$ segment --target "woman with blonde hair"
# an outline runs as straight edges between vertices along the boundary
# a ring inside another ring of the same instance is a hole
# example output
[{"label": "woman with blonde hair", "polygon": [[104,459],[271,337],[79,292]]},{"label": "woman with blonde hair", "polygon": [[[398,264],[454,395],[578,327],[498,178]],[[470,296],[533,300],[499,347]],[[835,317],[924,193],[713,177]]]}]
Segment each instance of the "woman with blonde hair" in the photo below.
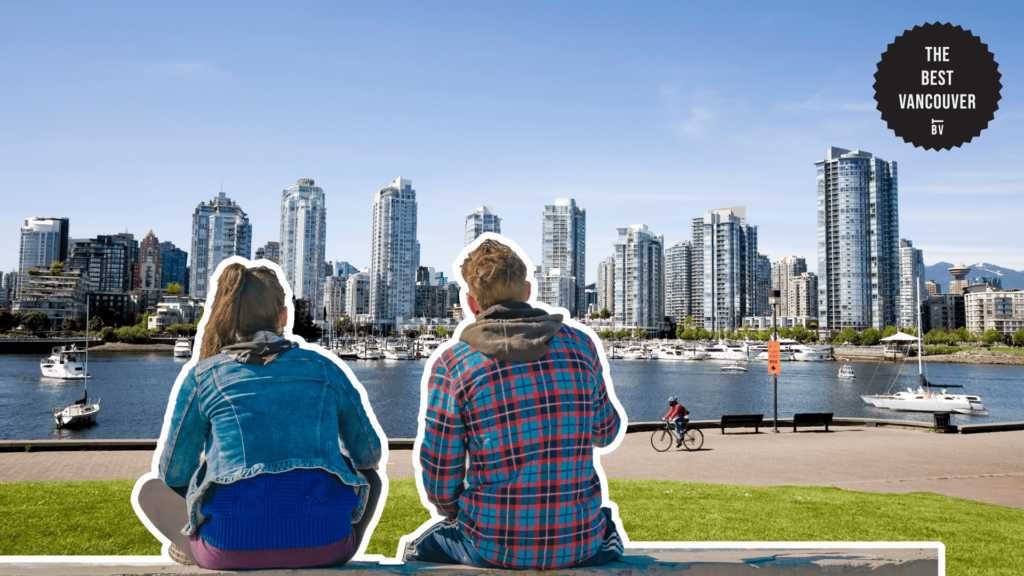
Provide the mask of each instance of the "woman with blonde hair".
[{"label": "woman with blonde hair", "polygon": [[171,541],[171,557],[181,563],[194,563],[208,569],[254,569],[341,566],[357,551],[380,494],[381,482],[375,471],[381,456],[381,440],[365,413],[359,391],[334,362],[283,337],[287,319],[284,288],[273,269],[233,263],[225,267],[219,277],[202,336],[198,362],[188,373],[175,394],[159,459],[158,477],[143,484],[138,495],[139,506],[155,528]]}]

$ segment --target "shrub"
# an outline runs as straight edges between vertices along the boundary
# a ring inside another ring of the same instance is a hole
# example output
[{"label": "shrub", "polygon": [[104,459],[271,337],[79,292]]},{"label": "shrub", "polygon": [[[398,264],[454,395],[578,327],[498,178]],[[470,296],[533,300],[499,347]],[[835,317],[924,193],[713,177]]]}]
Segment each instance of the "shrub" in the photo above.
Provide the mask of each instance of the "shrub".
[{"label": "shrub", "polygon": [[137,326],[128,326],[117,329],[116,332],[117,339],[121,342],[132,344],[145,344],[151,342],[151,336],[148,330],[140,326],[136,325]]},{"label": "shrub", "polygon": [[104,326],[100,331],[100,333],[103,338],[105,342],[116,342],[117,340],[116,332],[114,328],[110,326]]}]

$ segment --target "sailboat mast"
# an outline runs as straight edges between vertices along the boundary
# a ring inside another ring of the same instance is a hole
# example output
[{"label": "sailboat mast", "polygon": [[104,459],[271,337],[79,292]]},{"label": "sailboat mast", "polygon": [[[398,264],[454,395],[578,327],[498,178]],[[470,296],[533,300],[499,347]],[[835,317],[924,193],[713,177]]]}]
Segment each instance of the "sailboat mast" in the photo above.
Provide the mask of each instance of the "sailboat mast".
[{"label": "sailboat mast", "polygon": [[923,378],[922,362],[923,350],[922,330],[921,319],[920,288],[920,284],[916,282],[915,289],[916,287],[917,316],[918,348],[919,381]]},{"label": "sailboat mast", "polygon": [[89,334],[89,329],[90,313],[89,306],[90,304],[89,295],[87,292],[87,306],[86,329],[85,358],[85,371],[84,369],[85,390],[87,393],[87,386],[89,377],[88,366],[88,356]]}]

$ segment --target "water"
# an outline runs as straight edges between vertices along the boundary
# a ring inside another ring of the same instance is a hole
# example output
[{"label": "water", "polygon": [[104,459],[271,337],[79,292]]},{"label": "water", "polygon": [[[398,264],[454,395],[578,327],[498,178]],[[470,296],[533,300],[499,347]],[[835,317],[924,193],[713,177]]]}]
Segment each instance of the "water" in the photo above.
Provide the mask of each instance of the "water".
[{"label": "water", "polygon": [[[93,376],[89,382],[90,397],[102,398],[98,423],[86,430],[56,430],[49,409],[66,404],[81,396],[82,382],[54,380],[40,377],[37,355],[0,355],[0,439],[115,438],[158,438],[172,385],[186,360],[171,357],[169,352],[144,354],[90,354],[89,369]],[[631,421],[653,421],[666,414],[668,396],[677,396],[696,420],[715,419],[727,413],[762,413],[769,421],[773,413],[772,381],[764,363],[749,362],[747,373],[722,373],[722,362],[696,362],[624,360],[610,362],[616,394]],[[838,417],[864,417],[931,421],[931,414],[894,412],[865,405],[859,395],[885,392],[895,380],[895,390],[917,386],[917,366],[912,362],[905,363],[852,362],[858,379],[844,382],[837,378],[839,363],[783,363],[779,383],[778,417],[784,418],[798,412],[832,412]],[[366,388],[376,416],[390,437],[413,437],[416,431],[420,382],[427,361],[355,361],[348,363]],[[967,384],[966,392],[980,395],[991,414],[987,417],[952,415],[952,424],[1024,421],[1024,366],[925,364],[926,374],[934,383]]]}]

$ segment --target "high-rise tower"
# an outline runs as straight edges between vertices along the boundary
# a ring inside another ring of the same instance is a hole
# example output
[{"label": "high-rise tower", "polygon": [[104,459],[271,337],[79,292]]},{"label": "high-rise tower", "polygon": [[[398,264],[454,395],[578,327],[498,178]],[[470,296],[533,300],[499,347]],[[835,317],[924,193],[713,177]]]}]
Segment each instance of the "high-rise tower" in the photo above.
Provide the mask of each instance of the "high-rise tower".
[{"label": "high-rise tower", "polygon": [[190,294],[197,299],[209,298],[210,280],[216,267],[226,258],[236,255],[249,258],[251,254],[251,242],[252,230],[246,213],[223,192],[208,202],[201,202],[193,213],[191,251],[193,255],[193,263],[190,269]]},{"label": "high-rise tower", "polygon": [[496,213],[493,206],[481,206],[474,212],[466,216],[465,223],[464,246],[467,246],[482,234],[488,232],[500,233],[500,224],[501,220]]},{"label": "high-rise tower", "polygon": [[282,191],[281,201],[279,242],[280,246],[279,262],[291,287],[295,298],[309,300],[314,321],[323,321],[323,303],[325,274],[326,215],[324,190],[316,186],[313,179],[302,178],[295,185]]},{"label": "high-rise tower", "polygon": [[417,208],[416,195],[410,180],[399,177],[395,181],[377,192],[373,203],[372,250],[370,273],[370,313],[375,324],[396,325],[396,319],[412,318],[415,307],[415,288],[417,229]]},{"label": "high-rise tower", "polygon": [[585,285],[585,253],[586,213],[584,209],[577,207],[575,200],[568,198],[557,198],[554,204],[545,206],[542,215],[542,256],[541,277],[536,278],[540,286],[538,292],[539,300],[553,306],[566,308],[573,317],[582,317],[586,312]]},{"label": "high-rise tower", "polygon": [[847,327],[862,330],[871,327],[881,330],[896,323],[899,286],[899,264],[897,190],[897,162],[879,159],[867,152],[830,147],[826,158],[815,163],[817,174],[817,196],[819,327],[837,330]]}]

